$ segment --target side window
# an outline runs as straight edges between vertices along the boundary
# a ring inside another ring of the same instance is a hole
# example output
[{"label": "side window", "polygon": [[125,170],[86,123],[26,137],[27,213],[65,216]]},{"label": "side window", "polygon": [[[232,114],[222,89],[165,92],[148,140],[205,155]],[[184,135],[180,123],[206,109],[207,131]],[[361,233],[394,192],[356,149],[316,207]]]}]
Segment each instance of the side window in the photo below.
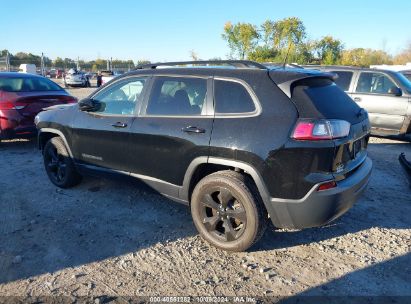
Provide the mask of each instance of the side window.
[{"label": "side window", "polygon": [[133,115],[135,111],[136,105],[140,102],[141,96],[142,91],[146,80],[143,78],[135,79],[137,78],[129,78],[131,79],[124,80],[114,84],[101,92],[100,92],[93,98],[101,103],[101,107],[96,113],[112,114],[123,115]]},{"label": "side window", "polygon": [[185,116],[190,116],[201,115],[206,100],[207,86],[207,80],[200,78],[161,77],[155,78],[155,80],[148,104],[146,113],[149,115],[162,115]]},{"label": "side window", "polygon": [[330,71],[338,75],[338,77],[335,81],[336,85],[340,87],[342,90],[346,91],[350,90],[349,89],[353,74],[353,72],[345,71]]},{"label": "side window", "polygon": [[356,92],[361,93],[372,93],[387,94],[391,88],[396,86],[387,75],[377,72],[376,73],[370,72],[362,72],[357,83]]},{"label": "side window", "polygon": [[253,112],[256,110],[255,105],[252,98],[246,88],[240,83],[231,81],[215,80],[214,83],[215,112],[222,114],[234,113],[232,114]]}]

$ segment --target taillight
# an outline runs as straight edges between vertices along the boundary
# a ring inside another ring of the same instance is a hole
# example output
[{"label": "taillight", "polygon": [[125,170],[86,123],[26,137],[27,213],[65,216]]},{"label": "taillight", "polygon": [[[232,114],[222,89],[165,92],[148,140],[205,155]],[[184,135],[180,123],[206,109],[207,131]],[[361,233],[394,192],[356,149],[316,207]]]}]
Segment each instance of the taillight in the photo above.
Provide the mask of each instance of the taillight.
[{"label": "taillight", "polygon": [[327,182],[320,185],[319,186],[317,190],[318,191],[322,191],[330,189],[335,188],[337,185],[335,181],[329,181],[331,182]]},{"label": "taillight", "polygon": [[327,140],[340,138],[348,136],[350,131],[351,126],[349,122],[342,120],[322,120],[300,119],[297,123],[292,134],[291,138],[298,140]]},{"label": "taillight", "polygon": [[68,95],[66,96],[61,96],[60,99],[62,102],[70,104],[71,103],[77,103],[78,100],[76,100],[78,99],[72,96]]},{"label": "taillight", "polygon": [[18,110],[23,109],[26,105],[26,104],[15,102],[17,103],[9,102],[0,102],[0,110]]}]

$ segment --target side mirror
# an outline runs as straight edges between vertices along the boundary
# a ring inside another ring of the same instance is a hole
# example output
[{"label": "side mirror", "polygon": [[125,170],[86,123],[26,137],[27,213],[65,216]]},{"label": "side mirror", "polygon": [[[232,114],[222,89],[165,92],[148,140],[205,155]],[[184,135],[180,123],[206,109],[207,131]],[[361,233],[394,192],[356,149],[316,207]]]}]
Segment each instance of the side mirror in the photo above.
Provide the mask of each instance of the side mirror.
[{"label": "side mirror", "polygon": [[396,96],[402,96],[402,90],[399,88],[395,86],[394,86],[390,88],[388,92],[388,93],[393,95]]},{"label": "side mirror", "polygon": [[97,111],[100,107],[100,103],[97,101],[90,98],[85,98],[81,100],[80,100],[78,104],[79,104],[79,108],[81,111],[85,111],[88,112]]}]

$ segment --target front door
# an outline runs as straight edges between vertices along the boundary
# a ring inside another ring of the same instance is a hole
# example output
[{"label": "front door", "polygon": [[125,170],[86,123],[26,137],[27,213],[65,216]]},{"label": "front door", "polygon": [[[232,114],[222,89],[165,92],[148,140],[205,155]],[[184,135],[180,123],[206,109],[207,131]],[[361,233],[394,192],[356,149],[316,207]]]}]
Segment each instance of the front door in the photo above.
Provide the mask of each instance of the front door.
[{"label": "front door", "polygon": [[397,96],[389,93],[391,88],[398,86],[391,77],[384,73],[368,71],[359,74],[354,91],[350,94],[353,99],[360,107],[364,108],[368,111],[371,125],[375,132],[378,133],[395,134],[399,132],[403,124],[407,110],[408,102],[407,97]]},{"label": "front door", "polygon": [[211,79],[196,77],[175,77],[159,76],[153,78],[152,89],[139,117],[132,123],[130,144],[132,159],[130,171],[135,174],[146,176],[171,184],[181,186],[187,169],[192,160],[199,156],[207,156],[213,121],[212,111],[209,111],[211,101],[212,110],[212,98],[207,89],[211,84]]},{"label": "front door", "polygon": [[146,78],[129,77],[118,81],[99,92],[92,98],[101,104],[100,108],[96,111],[90,112],[83,112],[79,110],[74,121],[73,132],[73,145],[77,155],[74,155],[77,161],[83,164],[97,166],[109,169],[128,172],[130,157],[129,151],[130,130],[139,106]]}]

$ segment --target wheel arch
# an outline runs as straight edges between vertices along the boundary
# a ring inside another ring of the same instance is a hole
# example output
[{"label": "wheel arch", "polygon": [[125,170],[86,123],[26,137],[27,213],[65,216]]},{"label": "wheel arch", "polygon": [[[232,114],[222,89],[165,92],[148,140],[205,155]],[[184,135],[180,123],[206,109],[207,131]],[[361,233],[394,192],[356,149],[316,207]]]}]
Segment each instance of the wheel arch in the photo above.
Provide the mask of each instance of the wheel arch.
[{"label": "wheel arch", "polygon": [[60,130],[49,128],[43,128],[39,130],[38,137],[38,148],[42,151],[44,147],[48,141],[49,140],[54,137],[61,137],[66,147],[71,158],[73,158],[73,154],[72,153],[70,147],[64,134]]},{"label": "wheel arch", "polygon": [[186,172],[180,194],[180,198],[188,202],[190,202],[192,192],[195,186],[201,178],[205,177],[205,176],[218,171],[229,170],[239,171],[250,176],[252,180],[255,184],[268,211],[268,202],[270,201],[270,197],[262,178],[256,169],[252,166],[244,162],[215,157],[198,157],[191,162]]}]

